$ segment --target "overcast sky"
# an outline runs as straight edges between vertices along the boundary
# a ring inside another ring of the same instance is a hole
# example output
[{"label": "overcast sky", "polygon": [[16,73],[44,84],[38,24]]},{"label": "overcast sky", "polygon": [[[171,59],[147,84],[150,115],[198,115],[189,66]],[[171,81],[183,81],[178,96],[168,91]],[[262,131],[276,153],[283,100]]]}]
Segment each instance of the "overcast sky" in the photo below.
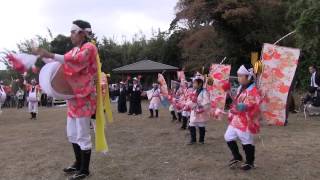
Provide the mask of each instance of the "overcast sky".
[{"label": "overcast sky", "polygon": [[[128,40],[136,33],[140,31],[150,36],[152,29],[156,30],[159,28],[162,30],[167,30],[171,21],[174,17],[174,10],[177,0],[5,0],[0,2],[0,21],[1,25],[0,34],[0,52],[4,49],[16,49],[16,43],[28,39],[32,38],[36,35],[48,36],[47,27],[51,30],[54,36],[58,34],[63,34],[68,35],[70,31],[72,21],[78,19],[82,19],[90,22],[94,33],[100,38],[104,36],[115,38],[120,43],[124,35]],[[4,67],[0,65],[0,69]]]}]

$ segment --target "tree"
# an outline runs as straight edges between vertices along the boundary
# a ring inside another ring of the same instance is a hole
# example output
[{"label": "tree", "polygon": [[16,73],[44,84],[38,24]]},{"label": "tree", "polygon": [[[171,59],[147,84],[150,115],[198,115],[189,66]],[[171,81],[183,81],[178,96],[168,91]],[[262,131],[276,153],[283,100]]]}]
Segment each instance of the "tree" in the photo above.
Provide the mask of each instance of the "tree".
[{"label": "tree", "polygon": [[309,82],[308,70],[308,66],[313,64],[319,66],[320,66],[320,61],[319,63],[320,56],[319,52],[320,44],[320,1],[316,0],[299,0],[297,1],[292,1],[289,10],[287,17],[293,20],[291,26],[296,28],[297,33],[296,38],[296,45],[302,49],[302,57],[300,60],[298,71],[299,77],[302,82],[302,84],[305,88]]},{"label": "tree", "polygon": [[[172,65],[179,67],[182,61],[180,47],[177,46],[183,35],[183,33],[179,32],[173,32],[171,35],[167,32],[162,32],[159,30],[154,32],[151,38],[147,40],[145,35],[140,32],[133,37],[131,41],[124,40],[121,45],[112,39],[104,37],[100,42],[98,46],[101,62],[102,60],[102,69],[104,72],[111,73],[113,69],[121,66],[139,61],[145,59],[149,59],[155,61]],[[115,76],[111,76],[112,81],[118,78]]]},{"label": "tree", "polygon": [[199,69],[204,65],[206,66],[213,62],[219,62],[223,56],[227,56],[230,62],[234,67],[240,64],[249,62],[250,52],[255,51],[260,51],[263,43],[268,42],[274,42],[288,31],[288,26],[285,19],[287,4],[280,0],[272,0],[268,1],[262,0],[180,0],[177,5],[176,10],[176,17],[171,24],[171,30],[183,30],[186,34],[179,44],[182,49],[182,55],[186,60],[187,67],[194,67],[189,70]]},{"label": "tree", "polygon": [[68,37],[60,34],[56,36],[50,43],[50,51],[54,53],[60,54],[64,54],[70,50],[71,50],[73,46],[71,41],[70,37]]}]

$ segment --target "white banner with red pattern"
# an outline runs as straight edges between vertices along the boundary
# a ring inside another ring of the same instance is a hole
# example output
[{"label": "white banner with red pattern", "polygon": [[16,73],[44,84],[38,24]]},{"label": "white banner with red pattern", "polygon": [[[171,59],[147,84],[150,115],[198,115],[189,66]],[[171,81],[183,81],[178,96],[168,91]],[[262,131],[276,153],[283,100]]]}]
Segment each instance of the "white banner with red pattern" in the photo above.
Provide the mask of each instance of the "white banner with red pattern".
[{"label": "white banner with red pattern", "polygon": [[263,71],[259,79],[258,86],[261,92],[264,97],[264,100],[261,105],[261,109],[263,118],[265,120],[270,124],[277,125],[284,125],[286,117],[286,111],[287,99],[290,87],[295,74],[300,54],[300,50],[292,48],[277,46],[270,44],[264,44],[262,52]]},{"label": "white banner with red pattern", "polygon": [[209,75],[213,80],[213,84],[211,85],[207,85],[207,89],[210,95],[211,107],[211,114],[213,115],[216,109],[219,109],[224,110],[225,106],[226,99],[227,93],[224,88],[223,86],[227,83],[229,82],[230,71],[231,69],[231,65],[216,64],[212,64],[210,68],[210,72]]}]

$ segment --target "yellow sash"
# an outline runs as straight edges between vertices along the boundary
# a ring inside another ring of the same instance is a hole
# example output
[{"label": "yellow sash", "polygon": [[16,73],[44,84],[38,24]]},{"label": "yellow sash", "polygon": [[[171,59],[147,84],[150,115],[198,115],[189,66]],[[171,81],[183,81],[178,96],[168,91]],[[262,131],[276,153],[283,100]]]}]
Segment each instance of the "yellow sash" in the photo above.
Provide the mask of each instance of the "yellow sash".
[{"label": "yellow sash", "polygon": [[105,118],[104,109],[107,114],[107,115],[109,122],[112,122],[112,112],[109,98],[109,94],[108,85],[106,88],[106,95],[104,100],[102,95],[101,80],[101,65],[99,56],[98,53],[96,58],[97,66],[97,76],[96,91],[97,95],[96,122],[95,141],[96,147],[96,151],[101,152],[108,152],[109,148],[106,140],[105,131]]}]

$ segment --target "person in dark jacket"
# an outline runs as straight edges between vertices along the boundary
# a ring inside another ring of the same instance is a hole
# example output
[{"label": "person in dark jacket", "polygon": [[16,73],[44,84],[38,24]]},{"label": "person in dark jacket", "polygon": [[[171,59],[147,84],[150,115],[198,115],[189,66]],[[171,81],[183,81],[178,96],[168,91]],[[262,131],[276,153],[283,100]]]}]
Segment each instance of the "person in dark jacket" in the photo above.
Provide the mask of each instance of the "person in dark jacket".
[{"label": "person in dark jacket", "polygon": [[121,113],[126,113],[127,111],[127,100],[126,95],[127,97],[127,91],[124,83],[122,82],[120,82],[120,87],[117,91],[119,92],[117,93],[119,97],[118,102],[118,112]]},{"label": "person in dark jacket", "polygon": [[[304,98],[304,103],[306,103],[312,101],[317,98],[320,99],[320,76],[317,70],[317,69],[316,65],[312,65],[310,66],[309,67],[309,71],[311,75],[310,79],[310,83],[307,95]],[[316,104],[316,106],[320,106],[320,104]]]},{"label": "person in dark jacket", "polygon": [[133,85],[130,86],[129,91],[130,101],[129,114],[127,115],[137,115],[142,114],[141,103],[141,98],[142,88],[137,78],[133,78]]},{"label": "person in dark jacket", "polygon": [[42,106],[46,107],[47,105],[47,94],[46,93],[42,93],[41,96],[41,106]]}]

